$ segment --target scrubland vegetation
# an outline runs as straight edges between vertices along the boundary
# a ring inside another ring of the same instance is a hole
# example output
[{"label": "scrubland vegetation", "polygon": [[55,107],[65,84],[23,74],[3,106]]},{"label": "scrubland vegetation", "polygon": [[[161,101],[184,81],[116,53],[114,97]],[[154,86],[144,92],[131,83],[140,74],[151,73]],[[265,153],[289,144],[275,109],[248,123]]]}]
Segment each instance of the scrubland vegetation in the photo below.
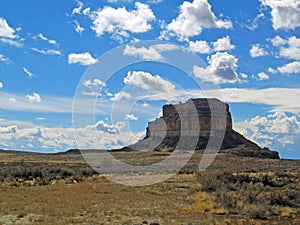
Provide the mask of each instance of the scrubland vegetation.
[{"label": "scrubland vegetation", "polygon": [[[277,160],[250,158],[227,154],[219,154],[214,162],[209,168],[202,172],[198,171],[197,167],[202,155],[198,152],[182,170],[164,182],[149,186],[137,187],[126,186],[113,183],[105,177],[96,173],[83,159],[80,154],[45,155],[41,154],[6,153],[0,155],[0,224],[150,224],[154,225],[161,224],[258,224],[299,224],[300,218],[300,162],[291,160]],[[144,163],[155,162],[166,157],[166,154],[146,152],[141,154],[133,153],[127,154],[120,152],[115,154],[126,162],[138,165]]]}]

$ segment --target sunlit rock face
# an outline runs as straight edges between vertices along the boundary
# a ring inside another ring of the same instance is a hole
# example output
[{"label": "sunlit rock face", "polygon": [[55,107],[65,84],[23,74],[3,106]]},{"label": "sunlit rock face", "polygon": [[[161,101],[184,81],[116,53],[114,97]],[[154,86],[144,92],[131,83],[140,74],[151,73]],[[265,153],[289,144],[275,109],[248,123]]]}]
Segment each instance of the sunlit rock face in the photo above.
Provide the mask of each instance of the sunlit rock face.
[{"label": "sunlit rock face", "polygon": [[138,150],[172,151],[176,149],[185,150],[204,150],[208,148],[215,148],[219,149],[223,152],[229,152],[235,154],[254,157],[273,158],[279,158],[278,153],[270,150],[266,148],[262,148],[253,142],[247,139],[232,128],[232,117],[227,104],[217,99],[199,98],[195,99],[190,99],[186,102],[177,104],[168,104],[163,106],[162,111],[162,117],[148,123],[148,125],[145,138],[135,144],[128,147],[128,148]]}]

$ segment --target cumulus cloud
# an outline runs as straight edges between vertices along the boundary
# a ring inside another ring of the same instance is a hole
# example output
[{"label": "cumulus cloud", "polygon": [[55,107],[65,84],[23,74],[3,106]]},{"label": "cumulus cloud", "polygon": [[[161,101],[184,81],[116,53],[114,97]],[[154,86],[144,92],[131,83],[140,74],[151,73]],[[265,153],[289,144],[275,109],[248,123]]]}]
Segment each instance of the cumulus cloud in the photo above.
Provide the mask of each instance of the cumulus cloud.
[{"label": "cumulus cloud", "polygon": [[280,73],[285,74],[291,74],[296,73],[294,74],[300,73],[300,61],[294,61],[296,62],[292,62],[285,65],[281,67],[280,67],[277,69]]},{"label": "cumulus cloud", "polygon": [[295,115],[288,116],[285,112],[276,112],[267,116],[257,116],[237,124],[237,129],[243,133],[244,135],[261,144],[269,146],[277,142],[283,146],[287,144],[292,144],[293,142],[294,136],[300,134],[300,123]]},{"label": "cumulus cloud", "polygon": [[193,73],[196,77],[200,78],[204,81],[206,81],[216,83],[233,83],[239,81],[238,77],[237,72],[236,72],[238,59],[234,56],[226,52],[218,52],[210,57],[209,56],[208,67],[204,68],[196,66],[194,66]]},{"label": "cumulus cloud", "polygon": [[268,72],[272,74],[276,74],[277,72],[277,70],[273,68],[269,67],[268,70]]},{"label": "cumulus cloud", "polygon": [[140,47],[140,48],[128,45],[126,45],[126,46],[123,53],[124,55],[133,56],[137,56],[142,58],[146,60],[153,60],[153,61],[162,59],[163,58],[161,54],[153,47],[151,46],[148,48],[144,47]]},{"label": "cumulus cloud", "polygon": [[106,123],[102,120],[98,121],[95,125],[96,130],[97,130],[109,133],[110,134],[116,134],[120,133],[120,131],[124,126],[125,125],[124,122],[118,122],[117,124],[111,125],[110,125]]},{"label": "cumulus cloud", "polygon": [[56,55],[60,56],[62,55],[61,51],[53,49],[42,49],[32,48],[33,51],[40,53],[44,55]]},{"label": "cumulus cloud", "polygon": [[4,83],[0,82],[0,89],[3,88],[3,84]]},{"label": "cumulus cloud", "polygon": [[281,46],[280,49],[280,56],[287,58],[298,60],[300,60],[300,38],[298,38],[294,36],[291,36],[287,41],[287,46]]},{"label": "cumulus cloud", "polygon": [[284,39],[277,35],[273,38],[269,39],[273,45],[274,46],[279,47],[284,45],[288,43],[288,41]]},{"label": "cumulus cloud", "polygon": [[90,13],[91,8],[89,7],[85,8],[83,11],[82,9],[82,14],[88,16]]},{"label": "cumulus cloud", "polygon": [[235,48],[235,46],[231,44],[231,38],[228,36],[224,36],[226,37],[220,38],[215,42],[213,42],[213,50],[216,51],[226,51],[231,50]]},{"label": "cumulus cloud", "polygon": [[138,47],[127,45],[126,46],[123,52],[124,55],[134,56],[136,57],[140,57],[143,59],[148,60],[152,60],[154,61],[163,59],[162,52],[171,51],[178,49],[178,47],[174,45],[170,44],[155,44],[157,45],[152,45],[148,47]]},{"label": "cumulus cloud", "polygon": [[0,133],[3,133],[1,134],[6,133],[7,134],[16,133],[17,129],[17,127],[15,126],[8,126],[6,127],[0,127]]},{"label": "cumulus cloud", "polygon": [[[103,121],[99,121],[93,125],[88,125],[84,127],[73,128],[69,127],[64,128],[58,127],[49,128],[43,127],[37,127],[32,124],[25,124],[21,121],[2,121],[8,124],[23,124],[21,128],[19,125],[17,130],[15,125],[0,126],[1,139],[0,148],[4,148],[9,147],[13,149],[31,148],[39,150],[39,151],[44,150],[48,152],[64,151],[71,148],[77,148],[77,142],[82,149],[99,149],[118,148],[135,143],[144,135],[144,131],[142,132],[133,133],[121,130],[126,126],[125,122],[121,121],[111,125]],[[77,134],[76,143],[74,137],[74,131]],[[97,134],[96,136],[95,130]]]},{"label": "cumulus cloud", "polygon": [[233,27],[231,21],[221,20],[217,19],[215,15],[211,9],[211,5],[205,0],[195,0],[192,2],[184,1],[180,7],[180,11],[178,17],[172,20],[172,22],[166,26],[166,31],[170,33],[170,35],[174,35],[180,38],[181,40],[201,34],[204,28],[221,28],[228,29]]},{"label": "cumulus cloud", "polygon": [[141,88],[145,90],[154,90],[160,92],[164,92],[169,93],[174,91],[175,90],[175,86],[170,82],[164,79],[158,75],[153,76],[153,75],[147,72],[141,71],[129,71],[127,75],[124,79],[124,83],[134,85]]},{"label": "cumulus cloud", "polygon": [[[0,17],[0,42],[11,45],[17,47],[22,47],[22,44],[19,39],[18,41],[18,37],[15,33],[15,30],[11,27],[10,26],[6,20],[2,17]],[[16,30],[18,30],[17,28]]]},{"label": "cumulus cloud", "polygon": [[126,114],[124,118],[124,120],[128,120],[126,121],[131,120],[135,121],[139,119],[133,114]]},{"label": "cumulus cloud", "polygon": [[75,64],[77,63],[81,65],[88,65],[95,64],[97,61],[97,59],[93,58],[90,53],[86,52],[87,53],[72,53],[68,55],[68,63],[71,64]]},{"label": "cumulus cloud", "polygon": [[260,74],[259,72],[255,78],[256,78],[256,79],[261,81],[266,80],[270,79],[269,78],[268,74],[267,74],[264,72],[260,72]]},{"label": "cumulus cloud", "polygon": [[209,54],[211,50],[209,45],[208,45],[207,41],[194,41],[196,42],[190,41],[189,44],[189,48],[194,52],[202,54]]},{"label": "cumulus cloud", "polygon": [[37,93],[33,93],[33,95],[26,95],[26,99],[27,98],[29,102],[35,102],[40,103],[42,100],[39,94]]},{"label": "cumulus cloud", "polygon": [[107,6],[97,11],[92,13],[91,17],[93,21],[93,24],[91,28],[95,31],[97,36],[101,36],[106,33],[115,34],[113,35],[119,36],[128,37],[128,32],[135,33],[144,33],[150,30],[152,27],[150,23],[151,21],[155,20],[155,16],[149,6],[149,5],[137,2],[135,4],[135,10],[128,10],[124,7],[118,8],[114,8]]},{"label": "cumulus cloud", "polygon": [[244,73],[242,73],[240,74],[243,79],[247,79],[248,77],[248,75]]},{"label": "cumulus cloud", "polygon": [[1,17],[0,18],[0,37],[4,38],[8,38],[13,39],[18,37],[15,34],[15,30],[9,26],[9,25],[5,19]]},{"label": "cumulus cloud", "polygon": [[273,27],[275,30],[282,29],[294,29],[300,26],[300,5],[298,1],[296,0],[261,0],[259,1],[263,4],[261,5],[267,6],[271,8],[271,12]]},{"label": "cumulus cloud", "polygon": [[252,45],[252,46],[249,52],[251,57],[255,58],[263,56],[268,55],[268,52],[263,49],[260,45],[261,44],[256,44]]},{"label": "cumulus cloud", "polygon": [[279,56],[282,57],[290,59],[299,60],[300,58],[300,38],[295,37],[297,36],[292,36],[287,39],[284,39],[277,35],[277,36],[268,40],[271,41],[272,45],[279,48]]},{"label": "cumulus cloud", "polygon": [[83,86],[84,86],[90,89],[95,89],[100,90],[104,87],[106,86],[105,82],[104,82],[97,78],[93,79],[86,80],[83,82]]},{"label": "cumulus cloud", "polygon": [[23,70],[28,77],[31,78],[36,77],[36,75],[29,71],[27,68],[23,67]]},{"label": "cumulus cloud", "polygon": [[129,99],[131,98],[131,94],[124,91],[120,91],[120,92],[114,94],[114,97],[111,98],[112,101],[121,101],[123,99]]}]

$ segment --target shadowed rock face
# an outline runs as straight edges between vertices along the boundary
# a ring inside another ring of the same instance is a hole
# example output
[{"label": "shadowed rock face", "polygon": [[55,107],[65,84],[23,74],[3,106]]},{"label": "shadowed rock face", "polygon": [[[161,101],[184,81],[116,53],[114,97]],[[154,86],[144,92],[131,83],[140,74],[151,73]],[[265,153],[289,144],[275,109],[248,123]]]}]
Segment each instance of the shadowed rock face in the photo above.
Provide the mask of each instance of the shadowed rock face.
[{"label": "shadowed rock face", "polygon": [[221,149],[221,151],[246,156],[268,158],[279,158],[278,153],[259,146],[232,129],[232,120],[228,105],[217,99],[197,98],[199,99],[190,99],[184,103],[163,105],[163,116],[153,121],[148,123],[148,125],[145,138],[135,144],[128,147],[129,148],[139,150],[173,151],[175,148],[185,150]]}]

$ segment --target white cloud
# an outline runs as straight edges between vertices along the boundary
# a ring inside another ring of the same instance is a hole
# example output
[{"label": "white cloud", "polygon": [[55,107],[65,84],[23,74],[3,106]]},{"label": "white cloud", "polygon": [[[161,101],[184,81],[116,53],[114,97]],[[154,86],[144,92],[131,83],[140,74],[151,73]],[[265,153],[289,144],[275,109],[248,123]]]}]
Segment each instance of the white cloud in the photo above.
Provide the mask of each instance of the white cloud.
[{"label": "white cloud", "polygon": [[128,76],[124,78],[124,83],[134,85],[141,88],[145,90],[154,90],[160,92],[164,92],[169,93],[174,91],[175,90],[175,86],[170,82],[164,79],[158,75],[153,76],[153,75],[147,72],[141,71],[129,71],[127,75]]},{"label": "white cloud", "polygon": [[139,119],[133,114],[126,114],[124,118],[124,120],[131,120],[135,121]]},{"label": "white cloud", "polygon": [[254,18],[254,20],[253,21],[249,21],[248,19],[247,24],[243,25],[245,24],[241,24],[250,30],[253,31],[257,29],[258,27],[258,22],[261,18],[265,18],[265,14],[261,12]]},{"label": "white cloud", "polygon": [[101,96],[102,94],[98,91],[93,91],[89,92],[83,91],[82,94],[86,96]]},{"label": "white cloud", "polygon": [[244,73],[241,73],[241,77],[244,79],[247,79],[248,77],[248,75]]},{"label": "white cloud", "polygon": [[137,56],[142,58],[146,60],[159,60],[163,58],[162,56],[155,48],[151,47],[148,48],[144,47],[138,48],[133,46],[127,45],[126,46],[123,54],[126,55],[133,56]]},{"label": "white cloud", "polygon": [[34,119],[38,120],[45,120],[47,118],[41,117],[38,117]]},{"label": "white cloud", "polygon": [[287,144],[293,144],[294,135],[298,135],[300,132],[300,123],[295,115],[289,116],[285,114],[287,113],[281,112],[276,112],[267,116],[257,116],[240,123],[236,124],[238,130],[246,136],[259,143],[265,145],[270,146],[278,141],[283,147]]},{"label": "white cloud", "polygon": [[196,42],[191,41],[189,42],[189,46],[192,51],[204,54],[207,54],[211,52],[212,51],[216,52],[223,51],[227,51],[231,50],[235,48],[235,46],[231,44],[231,38],[228,36],[223,37],[216,40],[218,41],[212,42],[211,43],[212,47],[213,46],[211,50],[211,48],[207,42],[208,41],[194,41]]},{"label": "white cloud", "polygon": [[29,71],[27,68],[23,67],[23,70],[29,78],[37,77],[36,76],[36,75]]},{"label": "white cloud", "polygon": [[[32,124],[26,125],[25,122],[19,121],[3,121],[11,124],[4,127],[0,127],[1,139],[0,148],[10,147],[11,149],[32,148],[40,150],[44,149],[48,152],[51,151],[55,152],[59,150],[64,151],[71,148],[77,148],[76,141],[80,146],[81,148],[88,149],[118,148],[135,143],[144,136],[144,131],[136,133],[121,131],[126,125],[125,122],[121,121],[111,125],[106,123],[103,121],[99,121],[93,125],[88,125],[84,127],[73,128],[69,127],[65,128],[57,127],[50,128],[42,127],[37,127]],[[16,129],[14,123],[18,124],[25,124],[21,128]],[[74,132],[76,133],[77,140],[74,139]]]},{"label": "white cloud", "polygon": [[194,41],[196,42],[190,41],[189,44],[190,49],[194,52],[196,52],[202,54],[209,54],[211,50],[209,45],[208,45],[207,41]]},{"label": "white cloud", "polygon": [[81,13],[83,7],[83,3],[79,1],[77,1],[77,8],[74,8],[72,11],[72,15],[78,14],[82,14]]},{"label": "white cloud", "polygon": [[3,134],[7,133],[8,134],[12,133],[16,133],[17,129],[17,127],[15,126],[8,126],[6,127],[0,127],[0,133]]},{"label": "white cloud", "polygon": [[158,52],[162,52],[171,51],[179,49],[179,47],[173,44],[157,44],[150,46],[152,47],[158,51]]},{"label": "white cloud", "polygon": [[90,9],[91,11],[90,7],[86,8],[82,11],[82,14],[87,16],[90,15]]},{"label": "white cloud", "polygon": [[297,36],[292,36],[287,39],[284,39],[277,35],[277,36],[268,40],[271,41],[272,45],[279,48],[279,56],[290,59],[299,60],[300,58],[300,38],[295,37]]},{"label": "white cloud", "polygon": [[[110,125],[106,123],[102,120],[98,121],[95,125],[95,129],[101,131],[111,134],[116,134],[120,133],[120,131],[124,126],[125,125],[124,122],[118,122],[117,124],[111,125]],[[89,127],[91,126],[86,126]]]},{"label": "white cloud", "polygon": [[57,45],[57,42],[58,41],[49,39],[46,37],[41,33],[39,33],[38,35],[38,39],[39,38],[42,40],[46,41],[50,44],[55,45]]},{"label": "white cloud", "polygon": [[123,53],[125,55],[140,57],[145,60],[152,60],[154,61],[163,59],[163,57],[160,52],[171,51],[178,49],[178,47],[174,45],[170,44],[157,44],[155,45],[149,46],[148,48],[143,46],[144,47],[138,47],[127,45],[126,46]]},{"label": "white cloud", "polygon": [[235,48],[235,46],[231,44],[231,38],[228,36],[224,36],[226,37],[220,38],[215,42],[213,42],[213,45],[214,51],[226,51],[231,50]]},{"label": "white cloud", "polygon": [[104,87],[106,86],[105,82],[104,82],[97,78],[93,79],[86,80],[83,82],[83,86],[84,86],[90,89],[95,89],[100,90]]},{"label": "white cloud", "polygon": [[148,5],[136,1],[135,6],[136,10],[128,10],[124,7],[120,8],[114,8],[107,6],[97,11],[92,13],[91,17],[93,21],[93,25],[91,28],[95,31],[97,36],[101,36],[105,33],[116,34],[114,35],[119,36],[128,37],[128,32],[135,33],[144,33],[148,31],[152,28],[151,24],[149,22],[154,21],[155,17],[152,11]]},{"label": "white cloud", "polygon": [[256,44],[252,45],[252,46],[249,52],[251,57],[253,57],[254,58],[263,56],[268,55],[268,52],[263,49],[259,44]]},{"label": "white cloud", "polygon": [[273,68],[269,67],[268,70],[268,72],[272,74],[276,74],[277,72],[277,70]]},{"label": "white cloud", "polygon": [[[109,115],[110,110],[112,106],[113,102],[108,100],[103,104],[97,104],[95,108],[93,107],[95,104],[95,98],[93,97],[83,95],[79,96],[76,100],[76,105],[73,105],[74,101],[74,97],[56,96],[43,95],[42,101],[38,103],[32,102],[32,104],[28,104],[28,98],[25,98],[26,95],[22,94],[8,93],[4,91],[1,91],[0,99],[1,105],[1,110],[7,110],[17,112],[52,113],[70,113],[74,112],[82,114],[90,114],[95,112],[102,115]],[[115,95],[116,99],[125,98],[129,99],[132,96],[128,93],[121,93]],[[121,111],[125,108],[118,105],[113,107]],[[112,97],[111,95],[107,97]]]},{"label": "white cloud", "polygon": [[90,53],[86,52],[87,53],[82,53],[76,54],[78,53],[72,53],[68,55],[68,62],[69,64],[73,64],[77,63],[83,65],[89,65],[94,64],[98,61],[92,57]]},{"label": "white cloud", "polygon": [[[269,110],[272,112],[283,112],[300,113],[300,101],[295,101],[300,95],[300,89],[294,88],[269,88],[257,90],[257,89],[226,88],[221,90],[222,95],[224,102],[239,103],[264,104],[265,104],[273,107]],[[212,97],[217,95],[218,92],[212,90],[208,90],[206,93],[207,95]],[[201,94],[195,93],[196,96]]]},{"label": "white cloud", "polygon": [[268,80],[269,78],[268,74],[265,73],[265,72],[262,72],[258,73],[256,78],[261,81],[264,80]]},{"label": "white cloud", "polygon": [[238,59],[234,56],[225,52],[218,52],[210,57],[209,56],[208,67],[204,68],[196,66],[194,67],[193,72],[196,77],[200,78],[204,81],[207,81],[215,83],[233,83],[239,81],[238,76],[236,72]]},{"label": "white cloud", "polygon": [[18,101],[14,98],[9,98],[8,100],[11,102],[15,103],[16,102]]},{"label": "white cloud", "polygon": [[211,10],[211,5],[205,0],[195,0],[192,2],[184,1],[180,7],[180,11],[178,17],[171,22],[171,23],[166,26],[167,31],[172,35],[178,36],[181,40],[201,34],[204,28],[223,28],[228,29],[233,27],[231,21],[226,21],[218,20],[214,14]]},{"label": "white cloud", "polygon": [[21,42],[14,40],[6,38],[0,38],[0,42],[14,46],[19,48],[23,46],[23,44]]},{"label": "white cloud", "polygon": [[281,46],[280,49],[280,56],[291,59],[300,60],[300,38],[298,38],[294,36],[291,36],[287,41],[287,46]]},{"label": "white cloud", "polygon": [[26,95],[26,99],[27,98],[29,102],[35,102],[40,103],[42,100],[39,94],[37,93],[33,93],[33,95]]},{"label": "white cloud", "polygon": [[4,83],[0,82],[0,89],[3,88],[3,84]]},{"label": "white cloud", "polygon": [[268,6],[271,8],[271,12],[273,27],[275,30],[282,29],[294,29],[300,26],[300,5],[298,1],[296,0],[260,0],[261,2],[264,6]]},{"label": "white cloud", "polygon": [[114,94],[114,97],[111,98],[112,101],[121,101],[123,99],[129,99],[131,98],[131,94],[124,91],[120,91],[120,92]]},{"label": "white cloud", "polygon": [[33,51],[40,53],[44,55],[57,55],[61,56],[62,54],[59,50],[51,49],[45,49],[47,50],[42,49],[32,48]]},{"label": "white cloud", "polygon": [[15,30],[9,26],[9,25],[5,19],[1,17],[0,18],[0,37],[13,39],[18,37],[15,34]]},{"label": "white cloud", "polygon": [[5,55],[0,54],[0,62],[8,62],[9,60],[9,58],[4,56]]},{"label": "white cloud", "polygon": [[300,73],[300,61],[294,61],[296,62],[292,62],[287,64],[283,66],[278,68],[278,71],[283,74],[291,74],[296,73],[294,74]]},{"label": "white cloud", "polygon": [[274,46],[279,47],[284,45],[288,43],[288,41],[284,39],[277,35],[273,38],[269,39],[273,45]]},{"label": "white cloud", "polygon": [[147,0],[148,3],[157,4],[161,3],[165,0]]},{"label": "white cloud", "polygon": [[81,27],[79,23],[75,20],[74,22],[75,24],[75,31],[80,34],[82,34],[82,33],[85,29],[82,27]]}]

